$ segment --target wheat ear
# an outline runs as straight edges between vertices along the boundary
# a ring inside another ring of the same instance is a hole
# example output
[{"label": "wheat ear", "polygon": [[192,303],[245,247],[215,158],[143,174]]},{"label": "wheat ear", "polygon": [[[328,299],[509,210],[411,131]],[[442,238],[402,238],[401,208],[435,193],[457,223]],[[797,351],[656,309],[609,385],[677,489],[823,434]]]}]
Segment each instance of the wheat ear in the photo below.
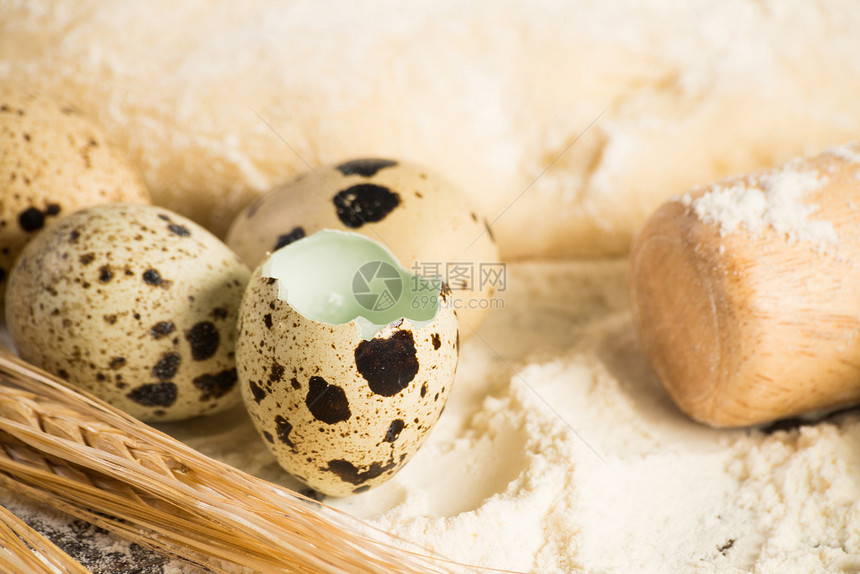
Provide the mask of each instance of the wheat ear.
[{"label": "wheat ear", "polygon": [[71,389],[61,381],[7,353],[0,350],[0,485],[58,508],[139,543],[177,556],[214,572],[303,573],[429,573],[458,571],[456,564],[415,551],[347,515],[207,457],[85,393]]}]

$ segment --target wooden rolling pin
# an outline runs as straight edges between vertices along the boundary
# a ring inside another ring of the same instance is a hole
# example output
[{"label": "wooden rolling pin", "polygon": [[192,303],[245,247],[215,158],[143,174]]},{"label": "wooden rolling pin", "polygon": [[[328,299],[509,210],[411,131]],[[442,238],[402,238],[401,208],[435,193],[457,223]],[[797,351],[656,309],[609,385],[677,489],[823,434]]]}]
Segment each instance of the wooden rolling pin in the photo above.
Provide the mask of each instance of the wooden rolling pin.
[{"label": "wooden rolling pin", "polygon": [[635,328],[641,344],[654,370],[677,405],[694,419],[718,427],[751,425],[814,411],[860,402],[860,146],[835,147],[814,158],[793,160],[780,168],[716,183],[665,203],[652,215],[637,238],[631,254],[630,295]]}]

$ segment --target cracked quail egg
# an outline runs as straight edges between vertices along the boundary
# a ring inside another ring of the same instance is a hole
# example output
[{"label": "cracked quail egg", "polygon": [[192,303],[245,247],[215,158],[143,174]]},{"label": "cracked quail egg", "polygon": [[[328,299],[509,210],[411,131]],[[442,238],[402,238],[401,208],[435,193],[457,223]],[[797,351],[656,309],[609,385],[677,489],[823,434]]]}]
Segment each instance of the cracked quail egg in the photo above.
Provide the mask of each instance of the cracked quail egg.
[{"label": "cracked quail egg", "polygon": [[228,247],[199,225],[166,209],[147,205],[109,204],[87,208],[62,219],[27,243],[9,277],[6,314],[9,332],[21,358],[62,377],[143,421],[169,421],[222,411],[240,401],[235,366],[235,326],[239,303],[251,272]]},{"label": "cracked quail egg", "polygon": [[457,312],[463,336],[468,337],[482,322],[495,303],[492,299],[499,284],[500,259],[490,226],[463,192],[442,176],[418,164],[388,159],[363,158],[323,167],[304,173],[264,194],[239,214],[232,224],[226,239],[227,244],[252,267],[260,263],[268,253],[297,239],[327,228],[354,231],[384,244],[407,269],[431,278],[439,277],[449,285],[453,292],[451,304]]},{"label": "cracked quail egg", "polygon": [[51,225],[63,216],[89,206],[111,202],[150,203],[150,194],[141,179],[121,152],[108,141],[103,131],[73,107],[46,96],[24,93],[6,85],[0,87],[0,305],[2,305],[6,277],[23,246],[40,230]]},{"label": "cracked quail egg", "polygon": [[449,305],[450,291],[439,282],[432,282],[403,269],[392,254],[378,243],[356,233],[324,230],[276,251],[253,273],[240,309],[237,348],[237,365],[242,398],[254,424],[281,466],[302,482],[322,493],[338,496],[361,492],[388,480],[415,454],[440,416],[453,384],[459,349],[457,317]]}]

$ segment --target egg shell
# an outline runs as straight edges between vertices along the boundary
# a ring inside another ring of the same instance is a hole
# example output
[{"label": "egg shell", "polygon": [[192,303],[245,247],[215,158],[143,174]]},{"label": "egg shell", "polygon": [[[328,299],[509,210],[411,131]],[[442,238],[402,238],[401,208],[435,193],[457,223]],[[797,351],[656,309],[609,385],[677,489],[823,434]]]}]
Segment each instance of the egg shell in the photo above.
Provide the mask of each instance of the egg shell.
[{"label": "egg shell", "polygon": [[427,276],[437,273],[453,290],[452,306],[457,309],[463,336],[467,338],[483,321],[492,305],[490,300],[495,294],[497,281],[481,279],[482,264],[500,264],[499,254],[490,227],[462,191],[442,176],[418,164],[387,159],[364,158],[327,166],[304,173],[264,194],[240,213],[231,225],[226,238],[227,244],[252,267],[260,263],[269,252],[323,229],[340,229],[360,233],[385,245],[409,271]]},{"label": "egg shell", "polygon": [[221,411],[240,402],[235,366],[235,342],[238,307],[251,272],[228,247],[198,224],[160,207],[126,204],[111,204],[85,209],[69,216],[41,233],[25,247],[10,276],[6,314],[9,331],[20,357],[63,378],[144,421],[168,421]]},{"label": "egg shell", "polygon": [[72,106],[46,96],[21,92],[8,85],[0,86],[0,302],[2,302],[6,276],[25,243],[41,229],[49,226],[62,217],[85,207],[111,202],[150,203],[150,194],[142,180],[122,152],[108,141],[102,130]]},{"label": "egg shell", "polygon": [[[458,327],[455,312],[444,303],[451,293],[446,289],[434,320],[417,329],[410,320],[399,320],[382,329],[369,341],[362,340],[357,322],[334,325],[307,319],[278,297],[278,280],[261,276],[261,266],[253,274],[242,303],[237,344],[237,362],[242,398],[255,426],[282,467],[306,485],[327,495],[340,496],[361,492],[387,481],[415,454],[442,413],[453,384],[459,349]],[[394,381],[391,373],[399,373]]]}]

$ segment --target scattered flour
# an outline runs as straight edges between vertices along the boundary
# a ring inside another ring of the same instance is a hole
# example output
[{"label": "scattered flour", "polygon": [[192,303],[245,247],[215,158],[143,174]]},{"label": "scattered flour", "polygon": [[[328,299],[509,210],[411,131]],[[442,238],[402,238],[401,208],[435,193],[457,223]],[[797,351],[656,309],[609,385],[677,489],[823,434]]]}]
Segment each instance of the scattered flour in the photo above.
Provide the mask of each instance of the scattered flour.
[{"label": "scattered flour", "polygon": [[860,143],[853,143],[840,146],[835,146],[827,148],[822,152],[826,155],[828,155],[845,160],[852,163],[860,163]]},{"label": "scattered flour", "polygon": [[[416,543],[464,563],[536,573],[720,572],[803,573],[849,571],[860,566],[860,417],[856,411],[806,426],[795,420],[762,430],[716,430],[694,423],[677,410],[648,367],[636,343],[627,306],[626,261],[510,265],[504,309],[493,313],[477,336],[464,343],[456,386],[440,422],[415,458],[387,484],[358,496],[324,501]],[[216,435],[177,425],[167,428],[197,448],[286,485],[294,484],[275,465],[259,441],[253,442],[247,419],[226,417],[202,423]]]},{"label": "scattered flour", "polygon": [[[379,488],[349,498],[323,500],[410,541],[467,564],[541,574],[573,573],[604,574],[639,572],[819,573],[860,571],[860,412],[850,410],[813,424],[787,420],[764,429],[715,430],[693,422],[676,409],[648,367],[635,339],[627,306],[626,261],[510,265],[504,310],[495,310],[476,337],[464,342],[456,385],[444,413],[425,446],[399,474]],[[0,490],[0,500],[98,573],[187,574],[194,572],[43,508],[29,505]],[[275,482],[298,488],[269,455],[246,415],[238,410],[184,424],[162,425],[163,429],[205,453]]]},{"label": "scattered flour", "polygon": [[799,241],[811,243],[818,252],[828,251],[838,244],[839,237],[831,222],[812,218],[819,209],[816,205],[807,201],[807,194],[819,190],[828,180],[816,170],[805,169],[796,162],[790,162],[783,167],[726,185],[715,184],[701,196],[693,198],[688,193],[680,199],[702,222],[718,226],[723,236],[742,229],[753,235],[758,235],[766,228],[771,228],[791,242]]}]

